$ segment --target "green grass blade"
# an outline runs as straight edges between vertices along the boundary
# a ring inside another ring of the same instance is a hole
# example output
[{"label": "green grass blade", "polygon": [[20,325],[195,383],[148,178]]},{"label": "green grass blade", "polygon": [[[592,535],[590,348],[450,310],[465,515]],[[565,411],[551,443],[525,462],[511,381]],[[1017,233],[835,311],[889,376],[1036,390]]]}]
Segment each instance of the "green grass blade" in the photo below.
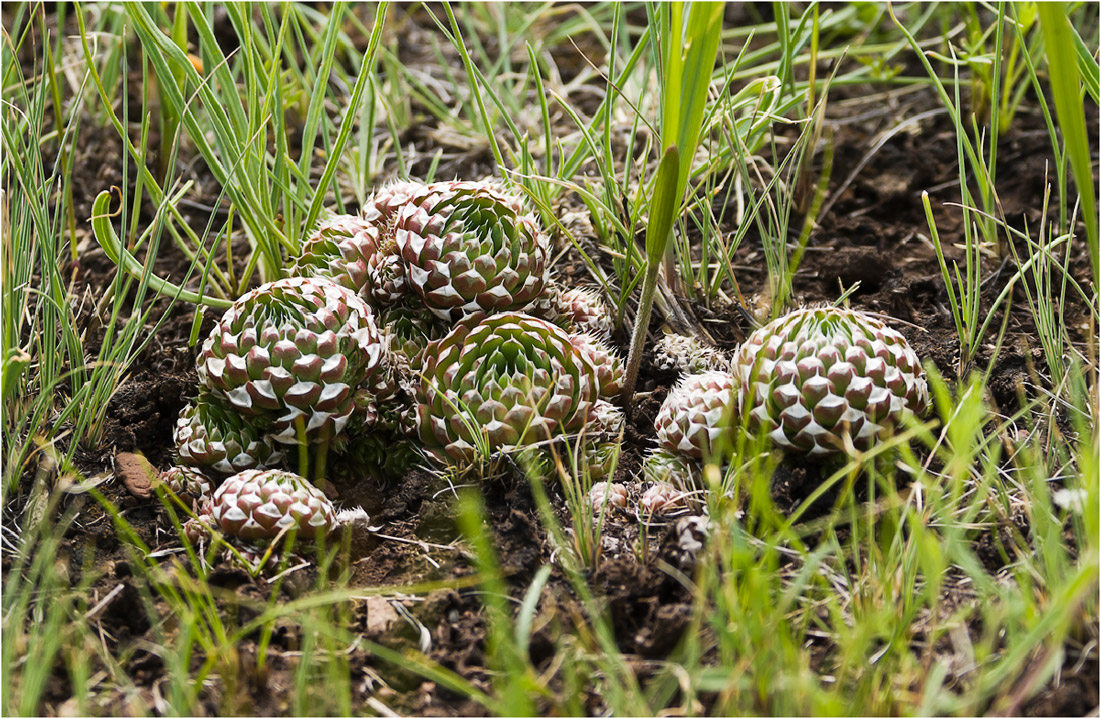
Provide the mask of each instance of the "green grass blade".
[{"label": "green grass blade", "polygon": [[194,293],[149,273],[147,268],[123,246],[110,221],[112,215],[109,210],[111,193],[103,190],[94,201],[91,219],[95,238],[109,258],[122,269],[137,278],[147,280],[150,288],[163,295],[202,305],[224,309],[232,305],[232,301]]},{"label": "green grass blade", "polygon": [[1094,286],[1100,286],[1100,237],[1098,233],[1097,201],[1093,179],[1089,139],[1085,125],[1084,110],[1080,97],[1080,85],[1078,57],[1065,5],[1061,2],[1039,3],[1038,10],[1049,65],[1051,87],[1058,121],[1081,199],[1081,209],[1086,229]]}]

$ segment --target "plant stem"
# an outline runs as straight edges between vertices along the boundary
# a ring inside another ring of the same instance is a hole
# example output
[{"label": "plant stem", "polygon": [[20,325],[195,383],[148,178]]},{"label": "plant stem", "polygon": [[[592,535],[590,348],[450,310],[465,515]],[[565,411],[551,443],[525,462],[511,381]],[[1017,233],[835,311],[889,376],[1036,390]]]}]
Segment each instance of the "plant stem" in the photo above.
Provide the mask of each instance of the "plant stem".
[{"label": "plant stem", "polygon": [[655,293],[660,264],[656,262],[651,262],[648,267],[643,286],[637,314],[634,325],[622,391],[620,395],[621,405],[629,419],[632,413],[632,401],[644,346]]},{"label": "plant stem", "polygon": [[331,442],[331,438],[327,438],[319,444],[315,459],[314,473],[315,472],[313,483],[315,485],[320,486],[324,480],[327,466],[327,456]]},{"label": "plant stem", "polygon": [[308,456],[308,445],[306,439],[305,421],[304,416],[298,416],[294,420],[298,442],[298,474],[304,478],[308,478],[308,467],[309,463]]},{"label": "plant stem", "polygon": [[646,245],[647,269],[635,322],[620,401],[628,419],[631,414],[631,403],[653,303],[658,275],[668,240],[672,234],[676,210],[679,206],[676,183],[680,160],[678,148],[674,145],[666,149],[657,170],[650,207],[650,213],[646,234]]}]

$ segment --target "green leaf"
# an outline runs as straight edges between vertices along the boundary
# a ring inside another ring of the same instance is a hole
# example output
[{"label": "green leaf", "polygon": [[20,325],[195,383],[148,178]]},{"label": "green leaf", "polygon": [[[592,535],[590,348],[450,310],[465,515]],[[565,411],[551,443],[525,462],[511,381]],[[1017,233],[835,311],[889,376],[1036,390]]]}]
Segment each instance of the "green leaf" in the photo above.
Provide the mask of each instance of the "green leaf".
[{"label": "green leaf", "polygon": [[1100,241],[1097,224],[1097,205],[1092,173],[1090,147],[1080,95],[1079,69],[1077,53],[1064,2],[1039,3],[1038,10],[1050,72],[1050,82],[1059,124],[1064,138],[1065,147],[1078,187],[1090,254],[1094,281],[1100,282]]},{"label": "green leaf", "polygon": [[[106,254],[120,269],[129,273],[137,278],[142,278],[147,273],[143,266],[123,245],[110,221],[111,215],[109,209],[111,195],[110,191],[102,191],[97,197],[93,205],[91,220],[94,236]],[[163,295],[184,300],[189,302],[223,309],[232,306],[231,301],[194,293],[151,274],[148,277],[148,286]]]},{"label": "green leaf", "polygon": [[19,347],[10,347],[3,358],[2,367],[2,375],[0,392],[5,408],[9,406],[19,379],[24,375],[31,362],[31,355]]},{"label": "green leaf", "polygon": [[373,73],[389,3],[380,3],[377,8],[374,25],[370,37],[367,51],[349,103],[349,109],[345,114],[321,177],[317,184],[313,200],[310,205],[307,216],[305,226],[312,227],[320,216],[326,191],[334,176],[353,126],[357,118],[357,113],[351,109],[361,105]]},{"label": "green leaf", "polygon": [[676,145],[667,148],[659,164],[654,183],[654,190],[650,205],[649,221],[646,232],[646,252],[650,268],[657,265],[665,250],[676,215],[679,203],[678,188],[678,176],[680,172],[680,155]]},{"label": "green leaf", "polygon": [[686,32],[682,31],[684,19],[684,3],[673,3],[669,8],[671,15],[669,31],[665,38],[666,81],[662,117],[662,140],[666,147],[676,145],[686,160],[679,168],[677,182],[677,198],[681,202],[691,171],[691,161],[698,143],[711,79],[721,36],[721,25],[724,2],[693,2],[687,10]]},{"label": "green leaf", "polygon": [[1069,29],[1072,34],[1077,55],[1078,70],[1085,89],[1095,102],[1100,102],[1100,64],[1089,50],[1076,28],[1070,26]]}]

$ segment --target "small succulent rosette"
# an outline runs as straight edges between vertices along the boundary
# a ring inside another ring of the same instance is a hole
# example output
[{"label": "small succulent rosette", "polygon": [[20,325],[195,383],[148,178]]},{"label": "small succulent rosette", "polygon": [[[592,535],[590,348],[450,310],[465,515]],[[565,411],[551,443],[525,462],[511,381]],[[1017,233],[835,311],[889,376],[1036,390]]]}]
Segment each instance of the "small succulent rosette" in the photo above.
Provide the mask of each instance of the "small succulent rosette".
[{"label": "small succulent rosette", "polygon": [[181,410],[173,434],[176,451],[180,464],[223,475],[231,475],[247,469],[276,467],[283,462],[283,453],[267,433],[262,421],[247,419],[231,406],[225,406],[211,392],[202,392],[196,399]]},{"label": "small succulent rosette", "polygon": [[799,309],[753,332],[735,355],[734,364],[738,379],[737,409],[754,435],[766,435],[777,448],[818,458],[846,452],[849,444],[857,450],[867,450],[878,440],[892,432],[907,414],[921,415],[928,406],[927,384],[920,362],[904,336],[870,314],[831,307]]},{"label": "small succulent rosette", "polygon": [[405,207],[429,206],[435,201],[436,193],[430,186],[419,182],[401,181],[384,186],[375,191],[363,206],[360,215],[364,221],[380,229],[378,248],[368,261],[369,295],[375,305],[383,308],[393,306],[410,296],[411,292],[406,276],[406,269],[396,242],[396,222],[399,212]]},{"label": "small succulent rosette", "polygon": [[398,211],[407,205],[416,206],[430,202],[437,194],[427,185],[415,182],[397,182],[380,188],[366,201],[359,215],[331,215],[321,220],[305,240],[291,272],[299,276],[328,278],[358,294],[374,307],[381,309],[397,304],[409,291],[405,276],[405,269],[395,243],[395,221]]},{"label": "small succulent rosette", "polygon": [[648,521],[697,512],[704,509],[705,486],[702,474],[702,465],[699,460],[679,452],[671,452],[664,449],[657,449],[650,452],[643,461],[641,476],[644,489],[638,503],[637,509],[639,518]]},{"label": "small succulent rosette", "polygon": [[670,482],[658,481],[649,485],[642,494],[638,504],[638,510],[643,518],[668,516],[686,513],[689,509],[689,494],[681,488]]},{"label": "small succulent rosette", "polygon": [[451,324],[440,319],[421,305],[415,305],[411,302],[403,302],[381,312],[379,316],[379,324],[384,332],[398,383],[411,387],[418,383],[424,350],[430,342],[440,339],[452,328]]},{"label": "small succulent rosette", "polygon": [[685,491],[691,490],[700,485],[702,480],[702,469],[699,461],[683,454],[662,449],[655,449],[648,454],[642,463],[642,480],[650,484],[671,484]]},{"label": "small succulent rosette", "polygon": [[615,399],[621,392],[624,376],[624,364],[618,354],[596,335],[582,333],[570,335],[570,340],[580,353],[586,355],[596,369],[600,397],[609,400]]},{"label": "small succulent rosette", "polygon": [[212,497],[212,485],[210,480],[201,472],[193,468],[185,466],[173,466],[159,474],[158,478],[160,482],[182,500],[185,505],[193,510],[197,510]]},{"label": "small succulent rosette", "polygon": [[577,477],[583,476],[591,480],[609,478],[618,464],[621,447],[620,441],[626,418],[622,410],[607,401],[600,399],[593,404],[583,428],[574,434],[560,436],[559,440],[539,444],[538,454],[549,464],[560,463],[563,469]]},{"label": "small succulent rosette", "polygon": [[731,371],[731,356],[719,348],[705,345],[695,338],[673,333],[662,335],[655,345],[653,355],[654,366],[663,371],[675,371],[682,374],[697,374],[709,371]]},{"label": "small succulent rosette", "polygon": [[415,406],[403,383],[394,394],[376,398],[371,392],[360,391],[356,400],[364,405],[355,411],[346,429],[331,446],[343,460],[329,466],[337,476],[353,480],[368,476],[397,479],[414,465],[423,462],[423,452],[415,438]]},{"label": "small succulent rosette", "polygon": [[373,310],[356,293],[325,278],[292,277],[271,282],[245,294],[228,309],[204,343],[196,364],[200,381],[221,403],[232,406],[239,413],[271,423],[271,436],[280,443],[296,444],[303,429],[307,443],[327,442],[342,432],[356,406],[356,392],[384,379],[380,372],[386,347],[374,319]]},{"label": "small succulent rosette", "polygon": [[605,481],[600,481],[592,484],[587,497],[588,502],[594,513],[598,514],[602,511],[616,509],[626,509],[629,498],[629,493],[627,488],[624,484]]},{"label": "small succulent rosette", "polygon": [[621,448],[620,442],[625,423],[625,416],[622,410],[605,400],[597,400],[594,405],[584,429],[584,448],[583,455],[584,469],[591,480],[609,477],[617,464]]},{"label": "small succulent rosette", "polygon": [[472,316],[456,325],[445,337],[427,346],[418,396],[416,423],[419,435],[429,452],[444,462],[470,465],[495,453],[530,446],[576,432],[584,426],[599,396],[598,372],[588,356],[577,349],[566,332],[554,324],[522,313],[509,312]]},{"label": "small succulent rosette", "polygon": [[214,528],[227,537],[253,542],[272,541],[284,531],[297,533],[300,538],[311,538],[326,533],[336,525],[336,511],[325,494],[296,474],[279,470],[247,470],[227,479],[214,493],[210,501],[204,504],[197,519],[188,528],[188,538],[201,535],[204,526]]},{"label": "small succulent rosette", "polygon": [[[293,275],[327,278],[359,294],[369,301],[374,298],[375,286],[385,286],[377,277],[378,266],[383,260],[381,246],[384,242],[385,224],[367,221],[363,217],[354,215],[331,215],[321,220],[303,243],[300,252],[291,270]],[[383,298],[388,298],[388,294],[383,291]]]},{"label": "small succulent rosette", "polygon": [[394,214],[394,240],[403,264],[407,284],[438,317],[456,321],[469,314],[499,312],[522,309],[541,295],[548,281],[549,238],[520,198],[502,191],[490,183],[456,181],[421,185]]},{"label": "small succulent rosette", "polygon": [[701,374],[689,375],[670,391],[659,411],[655,420],[658,443],[665,451],[697,459],[711,457],[719,448],[719,441],[724,436],[728,444],[735,423],[733,419],[736,401],[737,379],[730,373],[719,371],[709,371]]},{"label": "small succulent rosette", "polygon": [[545,286],[541,294],[532,301],[524,311],[540,318],[554,323],[571,333],[581,333],[603,338],[609,337],[614,329],[614,316],[610,308],[597,289],[566,287],[552,277]]}]

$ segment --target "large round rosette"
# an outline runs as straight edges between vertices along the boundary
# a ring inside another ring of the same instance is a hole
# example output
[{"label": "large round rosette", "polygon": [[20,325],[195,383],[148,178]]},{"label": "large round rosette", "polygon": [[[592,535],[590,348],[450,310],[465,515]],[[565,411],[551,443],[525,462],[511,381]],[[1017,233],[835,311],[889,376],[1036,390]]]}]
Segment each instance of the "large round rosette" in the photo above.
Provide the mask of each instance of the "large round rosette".
[{"label": "large round rosette", "polygon": [[292,277],[265,284],[241,297],[223,316],[204,343],[196,364],[200,381],[219,398],[246,416],[257,416],[272,423],[272,436],[278,441],[292,444],[298,440],[298,424],[303,426],[307,441],[314,443],[328,441],[342,431],[355,407],[355,393],[379,372],[385,348],[370,307],[352,291],[327,279]]},{"label": "large round rosette", "polygon": [[501,191],[489,183],[456,181],[425,185],[397,210],[394,220],[394,240],[403,264],[408,285],[436,315],[453,320],[478,312],[490,313],[524,308],[541,294],[548,280],[549,239],[533,215],[527,212],[521,199]]},{"label": "large round rosette", "polygon": [[777,448],[819,456],[845,452],[848,439],[856,450],[867,450],[877,440],[894,429],[907,413],[923,414],[928,404],[927,384],[920,362],[903,335],[885,325],[879,318],[861,312],[829,307],[796,310],[755,331],[736,353],[733,363],[739,380],[738,409],[752,432],[766,434]]},{"label": "large round rosette", "polygon": [[475,315],[455,326],[445,337],[428,345],[424,353],[423,377],[418,390],[417,427],[423,443],[439,458],[457,463],[470,463],[486,453],[526,446],[579,430],[586,422],[600,393],[597,375],[591,360],[570,341],[570,336],[557,325],[524,314],[511,312],[492,315]]}]

